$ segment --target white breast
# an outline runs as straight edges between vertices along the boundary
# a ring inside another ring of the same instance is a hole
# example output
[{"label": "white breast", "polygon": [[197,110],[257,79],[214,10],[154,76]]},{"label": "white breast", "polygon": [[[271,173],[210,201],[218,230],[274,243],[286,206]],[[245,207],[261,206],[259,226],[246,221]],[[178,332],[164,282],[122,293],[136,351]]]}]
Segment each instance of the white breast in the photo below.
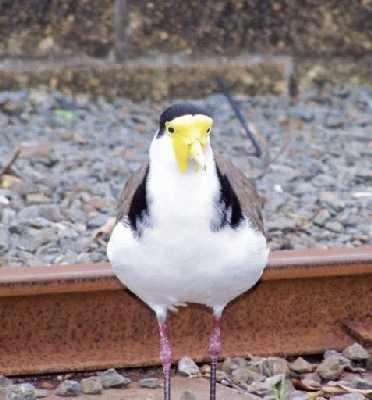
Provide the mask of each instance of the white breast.
[{"label": "white breast", "polygon": [[172,157],[172,151],[166,152],[160,147],[160,139],[154,141],[150,151],[150,159],[163,157],[162,162],[151,163],[148,180],[148,193],[150,221],[151,226],[144,231],[140,239],[135,238],[130,228],[120,223],[114,229],[108,247],[108,256],[112,264],[113,270],[120,280],[157,312],[185,302],[201,303],[221,310],[232,299],[254,285],[258,280],[267,261],[268,251],[264,236],[250,227],[248,222],[237,229],[226,228],[218,232],[212,232],[210,228],[211,220],[216,217],[215,201],[219,193],[219,188],[212,151],[207,150],[207,170],[196,173],[191,170],[184,174],[179,173]]}]

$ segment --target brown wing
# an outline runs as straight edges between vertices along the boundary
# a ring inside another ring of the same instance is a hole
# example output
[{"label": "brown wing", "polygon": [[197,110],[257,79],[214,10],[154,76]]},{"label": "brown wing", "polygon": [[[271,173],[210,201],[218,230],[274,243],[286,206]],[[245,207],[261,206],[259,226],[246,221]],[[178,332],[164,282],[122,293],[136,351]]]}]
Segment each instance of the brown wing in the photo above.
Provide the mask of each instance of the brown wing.
[{"label": "brown wing", "polygon": [[[142,167],[132,174],[127,181],[121,193],[117,209],[116,223],[120,221],[124,218],[127,218],[131,211],[134,202],[133,201],[134,197],[139,195],[144,198],[143,201],[146,201],[146,192],[143,194],[139,193],[141,187],[145,185],[146,176],[148,172],[148,161],[142,165]],[[141,208],[141,204],[136,205]],[[145,187],[143,189],[145,192]],[[137,202],[141,203],[141,201]]]},{"label": "brown wing", "polygon": [[219,154],[215,154],[215,160],[218,168],[221,174],[226,176],[239,201],[243,213],[249,220],[256,229],[265,234],[264,230],[262,213],[261,211],[263,204],[262,198],[258,194],[255,187],[242,172],[242,171],[231,162]]}]

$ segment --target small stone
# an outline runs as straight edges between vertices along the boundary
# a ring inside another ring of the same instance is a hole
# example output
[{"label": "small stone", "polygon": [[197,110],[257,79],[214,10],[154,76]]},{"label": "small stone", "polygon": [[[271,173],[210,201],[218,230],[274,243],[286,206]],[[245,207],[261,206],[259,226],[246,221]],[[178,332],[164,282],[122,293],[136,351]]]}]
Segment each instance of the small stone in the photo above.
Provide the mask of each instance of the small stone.
[{"label": "small stone", "polygon": [[8,387],[6,396],[6,400],[32,400],[36,399],[36,391],[33,385],[28,383],[22,383],[24,384],[17,385],[13,385]]},{"label": "small stone", "polygon": [[12,385],[12,383],[11,379],[10,379],[3,375],[0,375],[0,386],[7,386]]},{"label": "small stone", "polygon": [[80,383],[81,385],[81,391],[86,394],[98,394],[102,393],[103,387],[101,381],[98,377],[93,377],[95,376],[87,378],[82,379]]},{"label": "small stone", "polygon": [[282,375],[288,375],[289,372],[288,363],[285,359],[278,357],[269,357],[263,360],[263,371],[266,376],[270,377],[271,376],[284,374]]},{"label": "small stone", "polygon": [[358,376],[353,378],[351,382],[353,388],[357,389],[366,390],[372,390],[372,376],[369,380],[366,376],[366,378],[362,378]]},{"label": "small stone", "polygon": [[327,380],[334,379],[338,379],[343,372],[345,367],[350,365],[350,361],[345,357],[336,355],[332,355],[327,358],[317,367],[316,371],[320,377]]},{"label": "small stone", "polygon": [[124,387],[131,383],[131,379],[123,376],[118,373],[115,369],[111,368],[103,372],[101,372],[97,374],[99,378],[101,381],[103,388],[107,389],[108,388]]},{"label": "small stone", "polygon": [[8,228],[5,226],[0,225],[0,255],[3,254],[5,254],[9,249],[10,236]]},{"label": "small stone", "polygon": [[0,109],[4,114],[11,115],[15,115],[19,114],[23,111],[25,102],[26,96],[24,92],[11,92],[3,91],[0,95]]},{"label": "small stone", "polygon": [[354,361],[359,361],[366,360],[369,358],[369,354],[367,350],[364,347],[357,343],[354,343],[346,348],[343,352],[342,354],[347,358]]},{"label": "small stone", "polygon": [[232,381],[236,384],[250,384],[255,381],[260,381],[264,380],[264,376],[254,371],[248,367],[240,367],[232,371],[231,375],[232,377]]},{"label": "small stone", "polygon": [[332,129],[340,128],[343,127],[344,123],[344,120],[342,116],[341,115],[333,114],[328,114],[325,119],[324,124],[325,127]]},{"label": "small stone", "polygon": [[56,206],[52,205],[47,205],[40,207],[39,211],[41,216],[46,219],[53,222],[59,222],[64,219],[60,209]]},{"label": "small stone", "polygon": [[58,386],[55,392],[56,396],[66,397],[70,397],[79,396],[81,392],[81,387],[79,382],[72,380],[65,380]]},{"label": "small stone", "polygon": [[98,214],[97,216],[89,220],[87,226],[90,229],[94,229],[99,228],[106,224],[108,219],[107,215],[102,214]]},{"label": "small stone", "polygon": [[323,226],[326,221],[330,218],[330,215],[328,211],[329,210],[323,209],[315,216],[314,221],[314,222],[316,225]]},{"label": "small stone", "polygon": [[319,193],[319,201],[326,204],[333,209],[338,212],[341,212],[345,207],[345,203],[341,200],[338,197],[337,193],[333,192],[330,192],[324,191]]},{"label": "small stone", "polygon": [[178,373],[182,375],[190,377],[193,376],[198,376],[200,373],[199,368],[195,363],[190,357],[184,357],[179,360],[178,365]]},{"label": "small stone", "polygon": [[304,373],[308,373],[313,371],[315,367],[314,365],[308,362],[304,359],[302,357],[298,357],[295,361],[289,364],[289,368],[293,371],[301,374]]},{"label": "small stone", "polygon": [[30,193],[26,195],[26,200],[28,204],[45,204],[50,202],[50,198],[45,195],[42,193]]},{"label": "small stone", "polygon": [[307,373],[309,374],[305,374],[302,379],[302,383],[307,386],[318,389],[321,385],[321,380],[318,374],[316,373]]},{"label": "small stone", "polygon": [[160,380],[157,378],[144,378],[138,381],[139,385],[143,388],[156,389],[161,387]]},{"label": "small stone", "polygon": [[44,381],[40,383],[40,388],[44,389],[51,390],[55,388],[55,385],[52,383],[48,381]]},{"label": "small stone", "polygon": [[44,389],[36,389],[35,394],[36,394],[36,398],[43,398],[48,397],[49,393],[49,391]]},{"label": "small stone", "polygon": [[205,375],[210,374],[210,365],[206,364],[205,364],[201,366],[200,370],[201,374]]},{"label": "small stone", "polygon": [[[275,375],[268,378],[263,382],[253,382],[251,385],[247,386],[247,391],[255,393],[260,396],[273,396],[275,390],[282,389],[285,393],[285,398],[287,398],[288,394],[294,391],[292,383],[287,379],[286,379],[284,375]],[[282,386],[285,385],[285,387]]]},{"label": "small stone", "polygon": [[267,221],[267,224],[269,231],[294,231],[296,227],[296,223],[294,219],[291,219],[281,215],[276,218],[275,221]]},{"label": "small stone", "polygon": [[370,356],[366,363],[366,368],[368,371],[372,371],[372,356]]},{"label": "small stone", "polygon": [[196,400],[196,396],[190,391],[186,390],[187,391],[184,391],[180,397],[180,400]]},{"label": "small stone", "polygon": [[360,393],[348,393],[346,394],[335,396],[330,397],[330,400],[364,400],[366,399],[364,395]]},{"label": "small stone", "polygon": [[288,398],[288,400],[308,400],[309,398],[307,392],[306,392],[295,390],[296,391],[292,392]]},{"label": "small stone", "polygon": [[331,349],[324,351],[324,353],[323,358],[326,359],[330,357],[335,355],[337,356],[341,356],[343,355],[339,352],[335,350]]},{"label": "small stone", "polygon": [[344,227],[343,226],[340,222],[336,221],[330,221],[325,224],[325,226],[326,228],[331,231],[336,233],[340,233],[344,231]]},{"label": "small stone", "polygon": [[217,382],[224,384],[228,386],[231,384],[231,379],[225,372],[221,370],[217,370],[216,373],[216,378]]},{"label": "small stone", "polygon": [[224,361],[222,366],[222,370],[229,374],[235,369],[240,368],[238,367],[243,367],[247,366],[247,361],[245,358],[241,357],[236,357],[230,358],[232,357],[227,357]]}]

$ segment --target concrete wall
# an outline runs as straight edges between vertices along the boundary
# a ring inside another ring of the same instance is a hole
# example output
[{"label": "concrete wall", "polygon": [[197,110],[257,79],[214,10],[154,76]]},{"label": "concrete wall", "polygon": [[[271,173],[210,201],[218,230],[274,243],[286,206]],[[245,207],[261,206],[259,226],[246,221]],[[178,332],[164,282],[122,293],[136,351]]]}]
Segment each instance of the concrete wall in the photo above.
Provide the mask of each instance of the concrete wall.
[{"label": "concrete wall", "polygon": [[203,95],[216,89],[213,77],[222,74],[233,87],[240,91],[253,93],[262,92],[284,93],[287,89],[289,80],[298,84],[301,90],[309,86],[329,83],[372,83],[372,0],[216,0],[210,1],[180,0],[0,0],[0,89],[44,84],[67,91],[84,91],[112,96],[125,95],[138,99],[149,96],[158,98],[187,95]]}]

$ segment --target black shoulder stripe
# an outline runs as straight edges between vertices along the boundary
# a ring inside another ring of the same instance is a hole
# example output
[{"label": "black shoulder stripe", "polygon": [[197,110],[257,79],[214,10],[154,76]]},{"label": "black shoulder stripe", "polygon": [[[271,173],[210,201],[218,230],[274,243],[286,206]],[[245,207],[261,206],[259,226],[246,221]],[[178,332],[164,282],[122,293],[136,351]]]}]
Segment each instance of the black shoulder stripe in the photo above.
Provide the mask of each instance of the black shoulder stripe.
[{"label": "black shoulder stripe", "polygon": [[218,207],[220,208],[221,212],[217,226],[215,227],[216,231],[221,229],[228,225],[234,228],[238,227],[244,218],[242,212],[241,206],[238,198],[232,187],[228,178],[226,175],[221,174],[221,172],[217,164],[217,174],[220,185],[220,194],[218,202]]},{"label": "black shoulder stripe", "polygon": [[149,167],[147,167],[145,174],[142,181],[136,190],[133,196],[132,201],[129,208],[128,216],[128,220],[131,227],[139,236],[141,236],[143,224],[143,220],[148,216],[147,188],[147,182]]}]

